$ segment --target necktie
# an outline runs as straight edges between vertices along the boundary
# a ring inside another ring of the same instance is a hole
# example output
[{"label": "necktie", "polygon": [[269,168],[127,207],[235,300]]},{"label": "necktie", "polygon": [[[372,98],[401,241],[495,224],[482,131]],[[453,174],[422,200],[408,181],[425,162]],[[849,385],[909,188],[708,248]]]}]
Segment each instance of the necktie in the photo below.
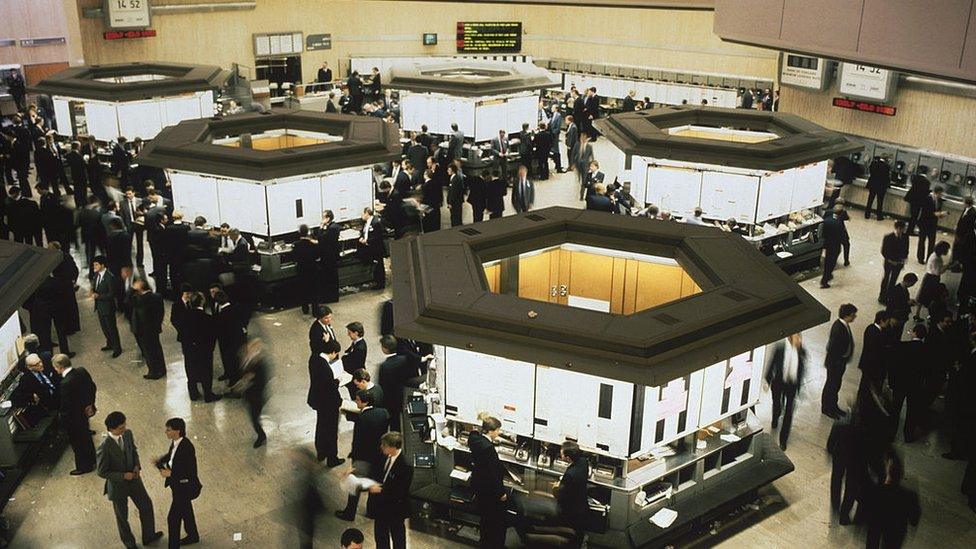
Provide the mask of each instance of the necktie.
[{"label": "necktie", "polygon": [[124,453],[125,447],[124,449],[124,444],[122,436],[117,436],[119,437],[115,437],[115,439],[121,451]]},{"label": "necktie", "polygon": [[394,458],[390,457],[387,461],[382,482],[384,482],[385,483],[392,467],[393,462]]},{"label": "necktie", "polygon": [[134,202],[131,198],[129,201],[129,209],[130,221],[134,221],[134,214],[135,210],[134,206]]},{"label": "necktie", "polygon": [[35,372],[35,376],[47,389],[50,394],[54,394],[55,388],[53,384],[47,376],[46,374],[39,372]]},{"label": "necktie", "polygon": [[100,286],[103,276],[103,272],[99,272],[96,282],[95,287],[97,289],[99,285]]}]

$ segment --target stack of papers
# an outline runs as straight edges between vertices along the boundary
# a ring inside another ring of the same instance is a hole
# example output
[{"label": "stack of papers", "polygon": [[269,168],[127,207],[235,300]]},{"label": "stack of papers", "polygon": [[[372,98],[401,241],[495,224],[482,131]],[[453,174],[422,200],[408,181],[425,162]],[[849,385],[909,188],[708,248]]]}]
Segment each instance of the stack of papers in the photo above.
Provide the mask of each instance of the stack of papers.
[{"label": "stack of papers", "polygon": [[721,440],[725,442],[729,442],[730,443],[738,441],[742,439],[738,436],[734,434],[730,433],[726,434],[722,434],[720,437]]},{"label": "stack of papers", "polygon": [[362,491],[366,491],[371,487],[377,485],[378,483],[372,479],[366,478],[361,478],[351,474],[348,474],[340,483],[341,488],[349,495],[355,495]]},{"label": "stack of papers", "polygon": [[459,480],[467,482],[470,478],[471,474],[471,471],[465,471],[460,469],[454,468],[450,474],[450,477]]},{"label": "stack of papers", "polygon": [[677,512],[667,508],[663,508],[649,518],[652,523],[663,529],[670,527],[673,524],[677,517]]}]

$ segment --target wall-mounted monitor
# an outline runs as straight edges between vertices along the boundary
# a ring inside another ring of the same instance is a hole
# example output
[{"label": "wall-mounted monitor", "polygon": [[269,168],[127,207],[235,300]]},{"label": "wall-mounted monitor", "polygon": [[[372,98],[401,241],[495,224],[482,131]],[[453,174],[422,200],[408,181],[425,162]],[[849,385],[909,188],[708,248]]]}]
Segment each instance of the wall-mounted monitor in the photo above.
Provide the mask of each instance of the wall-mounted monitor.
[{"label": "wall-mounted monitor", "polygon": [[434,45],[438,44],[438,37],[437,33],[423,33],[423,45],[427,46]]}]

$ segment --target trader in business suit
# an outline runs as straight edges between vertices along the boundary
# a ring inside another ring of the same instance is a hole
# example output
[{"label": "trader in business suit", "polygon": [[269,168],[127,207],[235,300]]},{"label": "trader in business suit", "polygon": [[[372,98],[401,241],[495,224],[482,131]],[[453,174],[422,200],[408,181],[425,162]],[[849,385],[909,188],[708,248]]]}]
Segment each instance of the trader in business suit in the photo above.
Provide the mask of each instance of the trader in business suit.
[{"label": "trader in business suit", "polygon": [[201,292],[192,293],[189,304],[189,309],[186,314],[183,337],[188,340],[187,350],[191,354],[184,359],[189,363],[188,390],[191,401],[200,399],[198,385],[202,385],[204,401],[209,403],[220,400],[222,396],[214,394],[212,390],[213,380],[213,353],[215,348],[217,335],[216,320],[204,310],[206,299]]},{"label": "trader in business suit", "polygon": [[576,156],[576,169],[579,180],[580,188],[580,200],[584,200],[588,191],[590,182],[588,178],[591,166],[594,161],[592,144],[590,136],[585,132],[580,133],[578,149]]},{"label": "trader in business suit", "polygon": [[880,387],[887,374],[886,364],[889,357],[891,338],[889,334],[894,325],[890,312],[886,310],[880,310],[875,313],[874,322],[866,327],[863,333],[862,351],[859,359],[858,366],[862,373],[861,383],[873,383],[876,387]]},{"label": "trader in business suit", "polygon": [[331,369],[330,364],[338,359],[341,348],[338,342],[331,339],[325,343],[325,352],[311,355],[308,362],[309,388],[307,395],[307,403],[316,413],[315,444],[317,460],[321,461],[326,460],[328,467],[338,466],[346,460],[338,458],[337,438],[338,434],[339,407],[342,401],[338,388],[338,382]]},{"label": "trader in business suit", "polygon": [[568,440],[561,444],[560,458],[570,464],[558,483],[555,487],[555,494],[560,518],[563,524],[575,530],[574,544],[578,545],[583,541],[584,529],[589,513],[588,495],[589,463],[576,442]]},{"label": "trader in business suit", "polygon": [[875,156],[868,168],[869,174],[869,178],[867,182],[868,196],[864,212],[865,219],[869,219],[872,206],[876,198],[876,216],[878,220],[884,220],[883,207],[885,195],[890,186],[891,178],[891,169],[889,165],[887,156]]},{"label": "trader in business suit", "polygon": [[[192,503],[201,493],[202,487],[198,475],[198,468],[194,445],[186,436],[186,422],[181,418],[171,418],[166,421],[165,428],[166,437],[172,441],[168,452],[159,458],[156,463],[161,475],[165,479],[164,486],[171,489],[172,499],[167,518],[168,530],[168,549],[175,549],[183,545],[190,545],[200,541]],[[187,535],[180,539],[181,527],[185,529]]]},{"label": "trader in business suit", "polygon": [[534,183],[527,178],[528,168],[524,165],[520,165],[518,173],[518,177],[513,187],[511,200],[513,207],[517,213],[523,213],[532,209],[534,202],[535,195],[534,190]]},{"label": "trader in business suit", "polygon": [[70,146],[70,150],[66,156],[69,172],[71,176],[71,180],[75,204],[75,208],[83,208],[87,203],[87,199],[89,190],[87,168],[84,157],[81,152],[81,144],[77,141],[73,141]]},{"label": "trader in business suit", "polygon": [[166,364],[159,337],[161,332],[164,315],[164,307],[163,298],[157,293],[150,290],[147,283],[143,279],[138,279],[133,282],[132,286],[134,293],[134,307],[132,317],[132,327],[134,335],[148,367],[148,373],[142,377],[151,381],[166,376]]},{"label": "trader in business suit", "polygon": [[791,429],[795,400],[799,392],[804,377],[806,354],[800,334],[796,332],[774,345],[773,353],[767,366],[764,378],[772,393],[772,428],[777,428],[781,412],[783,421],[779,436],[780,448],[785,451]]},{"label": "trader in business suit", "polygon": [[468,446],[471,452],[472,469],[469,484],[474,492],[474,500],[480,516],[479,528],[480,532],[480,546],[486,548],[504,548],[507,527],[506,514],[509,496],[504,486],[505,470],[499,458],[493,442],[501,432],[501,421],[484,413],[478,416],[482,421],[480,432],[473,430],[469,433]]},{"label": "trader in business suit", "polygon": [[906,232],[906,225],[904,221],[899,220],[894,223],[894,231],[883,238],[881,249],[884,271],[878,299],[879,303],[884,303],[888,292],[898,281],[898,277],[906,262],[909,252],[909,238]]},{"label": "trader in business suit", "polygon": [[920,263],[924,264],[935,247],[936,236],[938,231],[938,220],[946,216],[947,212],[943,210],[943,187],[935,186],[930,194],[922,199],[918,219],[918,235],[917,258]]},{"label": "trader in business suit", "polygon": [[103,351],[112,351],[112,358],[118,357],[122,352],[116,320],[116,288],[118,283],[112,273],[108,271],[105,256],[96,256],[93,261],[93,272],[91,286],[91,294],[94,299],[95,310],[97,314],[102,332],[106,340],[106,345],[100,349]]},{"label": "trader in business suit", "polygon": [[340,243],[340,234],[341,230],[338,224],[334,222],[334,213],[330,210],[324,210],[322,214],[322,223],[315,231],[314,236],[317,243],[319,275],[319,286],[317,290],[322,301],[326,303],[333,303],[339,301],[339,280],[338,267],[341,248]]},{"label": "trader in business suit", "polygon": [[537,130],[534,135],[532,144],[535,158],[539,167],[538,175],[540,180],[548,180],[550,171],[549,168],[549,158],[553,145],[553,136],[545,122],[541,122],[538,126]]},{"label": "trader in business suit", "polygon": [[15,407],[22,408],[36,407],[46,412],[53,412],[58,410],[60,405],[60,394],[59,390],[60,378],[54,371],[46,371],[44,362],[38,353],[30,352],[23,360],[22,373],[13,392],[10,396],[10,400]]},{"label": "trader in business suit", "polygon": [[834,419],[847,415],[838,406],[838,395],[847,363],[853,355],[855,345],[850,325],[855,319],[857,315],[857,307],[849,303],[845,303],[840,306],[837,319],[832,325],[830,330],[826,349],[825,366],[827,374],[822,393],[821,404],[821,412]]},{"label": "trader in business suit", "polygon": [[374,536],[377,549],[406,549],[406,537],[404,521],[409,515],[409,491],[413,475],[412,468],[402,453],[403,439],[399,432],[388,432],[380,438],[380,449],[385,459],[376,468],[374,478],[379,484],[372,486],[368,489],[370,494],[367,504],[367,509],[374,519]]},{"label": "trader in business suit", "polygon": [[451,126],[452,133],[449,138],[448,147],[448,155],[451,160],[457,159],[461,159],[463,156],[464,133],[460,131],[457,123],[452,123]]},{"label": "trader in business suit", "polygon": [[[354,400],[360,412],[352,418],[354,425],[351,449],[349,456],[352,460],[352,468],[351,473],[360,478],[368,477],[382,461],[382,455],[380,449],[380,438],[387,432],[389,423],[389,415],[385,409],[375,407],[374,395],[366,390],[356,392]],[[348,495],[346,509],[335,512],[335,516],[343,520],[350,521],[354,520],[359,500],[359,493]]]},{"label": "trader in business suit", "polygon": [[89,419],[95,412],[95,404],[97,388],[89,373],[83,367],[73,367],[70,358],[62,353],[52,357],[52,364],[56,372],[61,376],[60,391],[61,395],[60,408],[61,422],[65,429],[74,454],[75,468],[69,473],[74,476],[85,474],[95,469],[96,461],[96,453],[89,429]]},{"label": "trader in business suit", "polygon": [[380,338],[380,345],[385,358],[378,368],[378,383],[385,397],[382,405],[390,414],[390,430],[400,430],[400,418],[403,406],[403,391],[407,380],[416,376],[416,369],[411,370],[407,356],[397,353],[398,341],[396,337],[391,335],[385,335]]},{"label": "trader in business suit", "polygon": [[[346,325],[347,334],[352,342],[343,354],[341,358],[344,371],[351,375],[361,368],[365,368],[365,364],[367,355],[367,345],[364,339],[365,332],[362,322],[352,322]],[[350,397],[354,396],[357,390],[354,384],[351,382],[346,385]]]},{"label": "trader in business suit", "polygon": [[824,254],[822,274],[820,285],[821,288],[830,288],[829,282],[833,279],[833,272],[842,249],[844,237],[846,231],[843,220],[832,210],[824,215],[824,219],[821,225],[822,238],[824,249]]},{"label": "trader in business suit", "polygon": [[908,236],[915,236],[915,229],[923,204],[929,196],[931,187],[931,183],[923,172],[919,170],[919,173],[913,174],[910,179],[910,186],[904,198],[909,204],[909,214],[907,230]]},{"label": "trader in business suit", "polygon": [[607,191],[606,186],[602,183],[596,183],[586,198],[586,210],[599,211],[610,213],[615,213],[616,209],[615,205],[611,199],[607,196]]},{"label": "trader in business suit", "polygon": [[576,123],[574,115],[566,115],[566,130],[565,143],[567,151],[567,171],[576,169],[578,165],[578,160],[580,140],[580,136],[579,129]]},{"label": "trader in business suit", "polygon": [[919,323],[912,328],[910,341],[899,341],[896,349],[897,353],[889,375],[889,382],[892,392],[890,412],[893,419],[893,430],[897,430],[903,404],[907,401],[907,407],[903,429],[904,441],[908,443],[914,442],[916,433],[925,411],[925,374],[927,369],[933,367],[931,358],[932,350],[927,348],[924,341],[928,335],[928,330],[925,324]]},{"label": "trader in business suit", "polygon": [[903,332],[905,323],[907,322],[911,313],[911,308],[916,305],[915,300],[911,299],[909,289],[918,282],[918,276],[914,273],[909,272],[902,276],[902,281],[896,284],[890,288],[885,301],[886,309],[890,314],[893,322],[892,331],[896,335],[896,339],[900,339]]},{"label": "trader in business suit", "polygon": [[333,314],[330,307],[323,305],[319,305],[313,311],[316,320],[311,323],[308,334],[310,354],[315,355],[326,352],[326,343],[329,341],[338,341],[332,323]]},{"label": "trader in business suit", "polygon": [[215,306],[214,315],[216,327],[216,336],[223,368],[223,373],[217,380],[225,380],[232,385],[241,377],[240,353],[247,340],[247,327],[248,321],[246,312],[240,304],[233,303],[225,291],[219,289],[214,296]]},{"label": "trader in business suit", "polygon": [[492,173],[492,179],[487,183],[486,198],[486,207],[489,213],[489,219],[494,219],[502,217],[505,208],[504,199],[508,192],[508,185],[507,178],[503,177],[500,171],[496,169]]},{"label": "trader in business suit", "polygon": [[560,140],[562,128],[564,121],[562,113],[559,110],[557,104],[552,104],[551,109],[552,115],[548,125],[548,129],[552,137],[550,153],[554,161],[555,169],[557,173],[563,173],[560,149]]},{"label": "trader in business suit", "polygon": [[452,163],[447,166],[447,171],[449,178],[449,184],[447,196],[447,204],[450,214],[451,226],[454,227],[462,224],[463,207],[466,190],[465,182],[456,165]]},{"label": "trader in business suit", "polygon": [[507,157],[510,147],[509,140],[504,129],[498,131],[497,137],[492,138],[491,147],[492,156],[494,160],[496,168],[502,173],[503,177],[507,177],[508,170],[507,167],[508,162]]},{"label": "trader in business suit", "polygon": [[97,475],[105,480],[103,492],[113,504],[118,530],[123,544],[128,548],[138,547],[128,521],[128,500],[132,499],[139,513],[143,545],[149,545],[162,537],[163,532],[155,530],[155,521],[153,505],[141,479],[141,464],[137,448],[131,431],[127,429],[126,418],[122,412],[114,411],[106,416],[105,423],[108,433],[97,449]]},{"label": "trader in business suit", "polygon": [[358,243],[360,256],[363,261],[373,265],[373,278],[375,289],[381,289],[386,285],[384,256],[385,250],[382,223],[375,216],[372,208],[365,208],[363,212],[362,217],[364,223]]}]

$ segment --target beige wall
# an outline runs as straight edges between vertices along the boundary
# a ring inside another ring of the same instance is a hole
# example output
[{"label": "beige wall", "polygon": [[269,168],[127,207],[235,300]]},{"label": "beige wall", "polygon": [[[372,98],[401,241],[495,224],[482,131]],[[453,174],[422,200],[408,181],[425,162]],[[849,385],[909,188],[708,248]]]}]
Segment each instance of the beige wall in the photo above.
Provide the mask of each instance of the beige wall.
[{"label": "beige wall", "polygon": [[0,64],[20,64],[24,65],[45,64],[64,62],[80,62],[79,34],[76,13],[76,0],[0,0],[0,39],[13,39],[48,38],[65,37],[67,43],[63,45],[52,45],[33,47],[9,46],[0,47]]},{"label": "beige wall", "polygon": [[912,89],[898,89],[892,103],[897,109],[896,116],[891,117],[845,109],[832,106],[832,99],[839,95],[834,91],[824,92],[808,91],[784,86],[781,91],[780,106],[781,111],[796,114],[831,129],[860,136],[943,152],[976,158],[976,141],[973,137],[973,130],[976,126],[976,99],[968,98]]},{"label": "beige wall", "polygon": [[[347,0],[257,0],[256,10],[154,16],[153,27],[159,32],[156,38],[108,42],[102,40],[103,22],[85,18],[81,22],[85,57],[88,64],[144,60],[184,61],[228,66],[234,62],[253,67],[252,32],[298,31],[333,34],[333,50],[307,52],[302,55],[305,80],[311,80],[323,59],[333,64],[354,55],[455,54],[454,35],[457,20],[515,20],[524,22],[523,53],[539,57],[557,57],[607,63],[619,63],[767,78],[772,78],[776,69],[775,54],[766,50],[722,43],[712,32],[712,11],[698,11],[540,6],[512,6],[493,4]],[[438,32],[439,44],[433,47],[422,46],[421,33]],[[77,0],[81,7],[100,6],[99,0]],[[167,0],[168,4],[188,1]]]}]

